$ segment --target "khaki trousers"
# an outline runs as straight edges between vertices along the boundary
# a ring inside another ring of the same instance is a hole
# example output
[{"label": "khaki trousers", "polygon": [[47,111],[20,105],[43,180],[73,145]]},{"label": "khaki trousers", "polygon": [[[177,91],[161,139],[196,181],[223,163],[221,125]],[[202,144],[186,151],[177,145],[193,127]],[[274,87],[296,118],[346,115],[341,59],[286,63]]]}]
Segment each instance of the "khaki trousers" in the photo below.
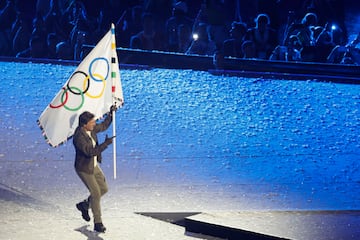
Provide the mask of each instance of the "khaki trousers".
[{"label": "khaki trousers", "polygon": [[108,187],[103,173],[99,166],[97,165],[94,169],[94,173],[92,174],[88,174],[84,172],[82,172],[76,171],[78,175],[82,181],[88,189],[90,193],[90,198],[89,196],[90,203],[90,207],[91,207],[94,219],[94,223],[102,223],[101,214],[100,198],[108,191]]}]

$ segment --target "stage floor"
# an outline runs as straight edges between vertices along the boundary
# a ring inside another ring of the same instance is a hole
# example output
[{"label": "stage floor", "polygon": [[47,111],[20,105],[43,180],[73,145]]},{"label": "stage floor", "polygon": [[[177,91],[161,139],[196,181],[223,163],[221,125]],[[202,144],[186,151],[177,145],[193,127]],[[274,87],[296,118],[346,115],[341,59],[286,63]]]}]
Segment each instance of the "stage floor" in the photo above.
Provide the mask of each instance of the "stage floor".
[{"label": "stage floor", "polygon": [[[74,150],[71,140],[58,148],[52,148],[46,143],[36,122],[42,112],[72,73],[76,67],[46,64],[1,62],[2,84],[0,92],[0,239],[13,239],[45,240],[54,239],[125,239],[129,240],[150,239],[190,239],[194,237],[185,234],[185,227],[137,214],[143,212],[158,212],[169,213],[200,212],[206,222],[216,219],[226,225],[236,222],[236,227],[251,227],[257,231],[271,231],[266,233],[280,233],[287,237],[313,235],[320,236],[322,232],[338,234],[337,239],[351,239],[354,224],[358,224],[358,216],[356,211],[360,210],[360,144],[360,105],[359,86],[311,81],[292,81],[256,78],[216,76],[201,71],[156,69],[120,70],[124,90],[125,106],[117,111],[117,179],[112,179],[113,169],[111,147],[103,153],[102,169],[107,177],[109,191],[102,199],[104,225],[110,230],[105,235],[91,236],[92,223],[84,222],[74,205],[88,196],[88,192],[74,171]],[[99,136],[100,143],[105,137],[105,133]],[[275,219],[269,226],[267,219]]]}]

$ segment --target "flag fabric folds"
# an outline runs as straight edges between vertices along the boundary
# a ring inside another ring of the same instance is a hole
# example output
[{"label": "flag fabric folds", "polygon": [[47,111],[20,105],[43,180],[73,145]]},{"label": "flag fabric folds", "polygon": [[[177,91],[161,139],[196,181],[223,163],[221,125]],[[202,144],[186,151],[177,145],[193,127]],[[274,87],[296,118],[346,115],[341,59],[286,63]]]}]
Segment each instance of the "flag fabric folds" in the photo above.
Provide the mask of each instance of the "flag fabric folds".
[{"label": "flag fabric folds", "polygon": [[51,146],[56,147],[71,138],[78,124],[78,117],[83,111],[88,111],[94,114],[96,119],[100,118],[104,115],[109,112],[111,106],[115,104],[117,108],[122,107],[124,102],[115,41],[115,29],[113,23],[110,31],[106,34],[78,66],[54,98],[41,114],[38,120],[38,123],[43,132],[44,137]]}]

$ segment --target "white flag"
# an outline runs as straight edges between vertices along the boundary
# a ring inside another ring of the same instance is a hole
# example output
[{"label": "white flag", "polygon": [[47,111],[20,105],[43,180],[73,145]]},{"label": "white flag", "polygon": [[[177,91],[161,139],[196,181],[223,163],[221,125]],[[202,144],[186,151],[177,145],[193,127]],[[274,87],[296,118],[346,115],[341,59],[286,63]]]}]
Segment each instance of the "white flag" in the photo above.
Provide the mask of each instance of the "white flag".
[{"label": "white flag", "polygon": [[37,122],[42,130],[46,140],[51,146],[56,147],[70,138],[78,125],[78,118],[81,113],[88,111],[94,114],[96,119],[100,118],[105,114],[109,112],[111,106],[115,104],[118,108],[122,106],[124,102],[117,55],[116,50],[114,25],[112,24],[111,30],[103,37],[95,47],[78,66],[51,102],[42,113]]}]

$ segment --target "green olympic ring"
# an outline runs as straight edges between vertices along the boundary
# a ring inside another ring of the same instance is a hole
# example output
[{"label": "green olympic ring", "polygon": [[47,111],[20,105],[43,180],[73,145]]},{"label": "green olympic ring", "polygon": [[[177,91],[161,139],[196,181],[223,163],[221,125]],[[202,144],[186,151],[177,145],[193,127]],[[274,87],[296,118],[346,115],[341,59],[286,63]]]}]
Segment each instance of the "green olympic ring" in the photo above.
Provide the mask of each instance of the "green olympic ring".
[{"label": "green olympic ring", "polygon": [[[65,90],[62,95],[61,97],[61,101],[65,109],[69,110],[70,111],[76,111],[78,110],[83,106],[84,102],[84,95],[80,88],[74,87],[68,87],[68,89],[65,89]],[[71,88],[77,90],[80,95],[81,95],[81,100],[82,98],[81,104],[77,107],[71,108],[67,106],[66,107],[67,95],[67,91],[71,89]],[[66,98],[64,101],[64,96],[66,96]]]}]

